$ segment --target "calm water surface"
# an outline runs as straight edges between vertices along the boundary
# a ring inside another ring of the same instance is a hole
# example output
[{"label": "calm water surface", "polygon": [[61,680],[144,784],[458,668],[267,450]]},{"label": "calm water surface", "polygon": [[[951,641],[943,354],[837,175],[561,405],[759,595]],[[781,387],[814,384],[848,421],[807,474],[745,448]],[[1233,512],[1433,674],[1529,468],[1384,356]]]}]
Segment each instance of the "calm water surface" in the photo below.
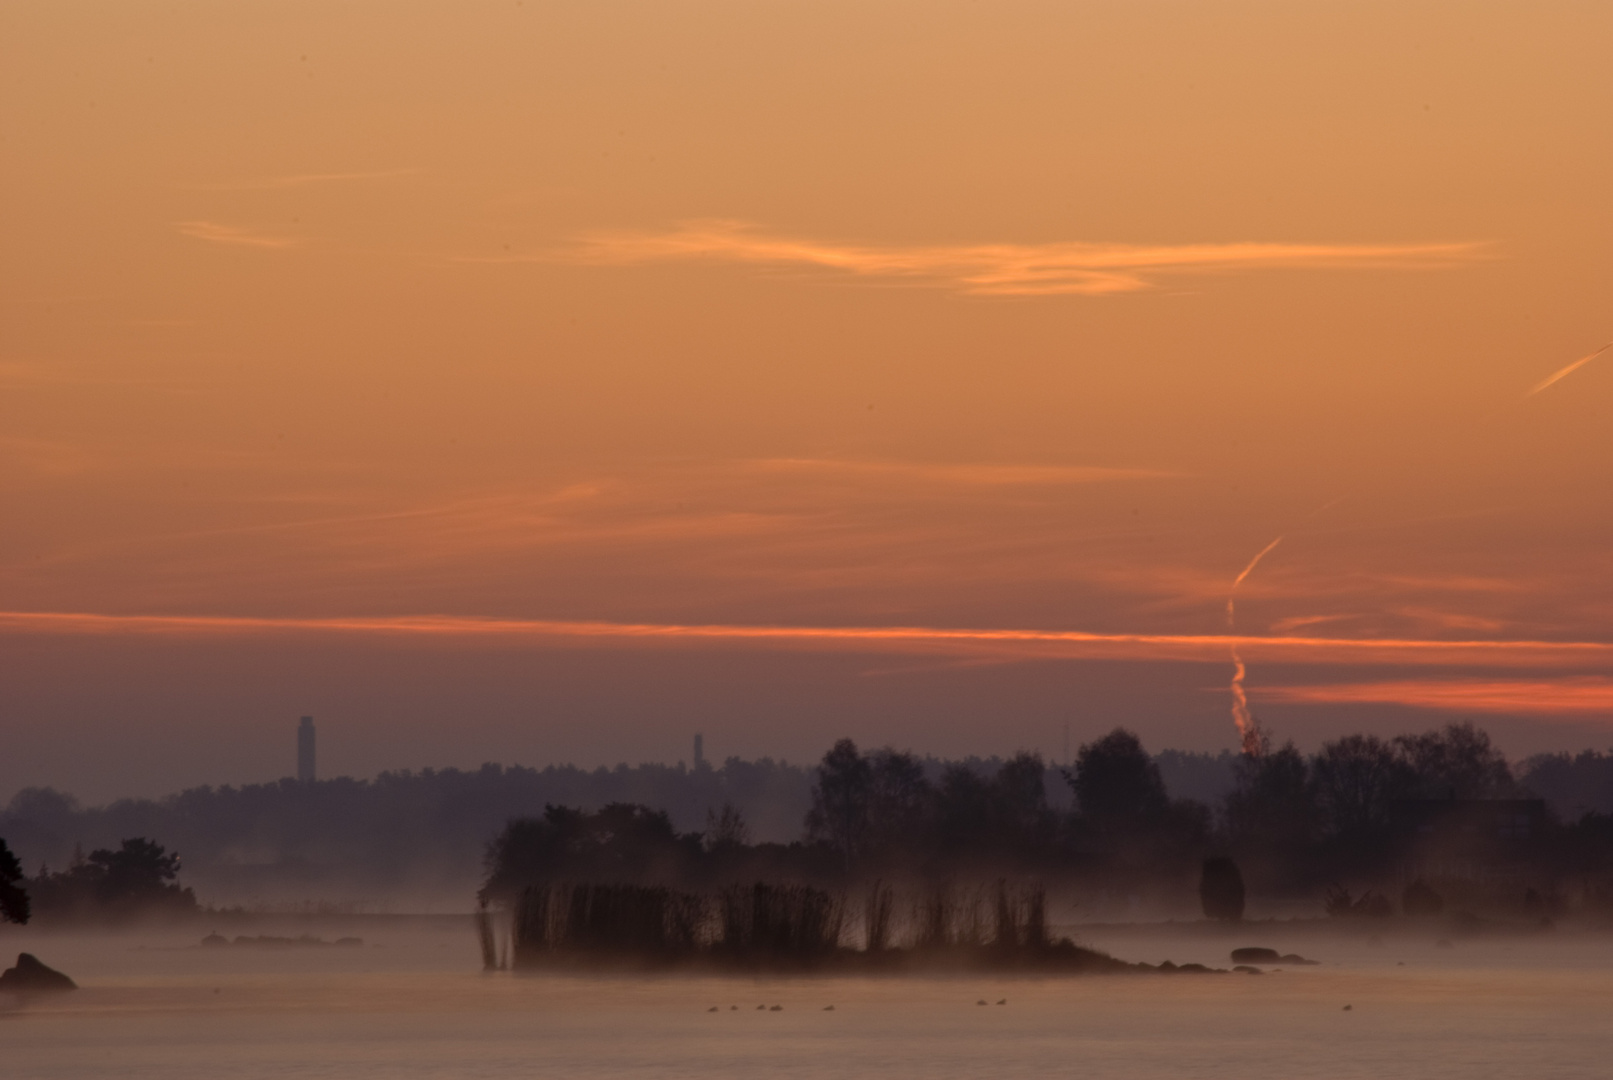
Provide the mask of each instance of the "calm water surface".
[{"label": "calm water surface", "polygon": [[[8,931],[0,940],[7,955],[26,948],[76,977],[84,989],[55,999],[20,1002],[0,996],[0,1075],[10,1078],[162,1077],[166,1080],[230,1077],[1238,1077],[1608,1077],[1613,1066],[1613,940],[1569,933],[1438,946],[1432,938],[1410,934],[1368,944],[1364,939],[1251,930],[1246,941],[1315,955],[1324,965],[1258,976],[1119,976],[1058,979],[778,979],[513,977],[479,974],[468,930],[439,926],[366,926],[361,949],[200,949],[192,931],[73,938]],[[1089,930],[1085,939],[1128,959],[1225,963],[1229,941],[1172,930]]]}]

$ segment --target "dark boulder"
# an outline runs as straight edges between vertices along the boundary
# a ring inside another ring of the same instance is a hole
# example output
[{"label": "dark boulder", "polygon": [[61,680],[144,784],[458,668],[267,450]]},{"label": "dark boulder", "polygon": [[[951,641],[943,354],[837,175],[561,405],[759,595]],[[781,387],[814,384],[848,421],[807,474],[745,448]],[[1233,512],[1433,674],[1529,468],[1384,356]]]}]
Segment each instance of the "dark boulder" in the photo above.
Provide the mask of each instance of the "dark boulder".
[{"label": "dark boulder", "polygon": [[1236,963],[1256,964],[1261,963],[1274,963],[1280,960],[1280,955],[1277,950],[1263,947],[1245,947],[1232,950],[1230,957]]},{"label": "dark boulder", "polygon": [[1314,965],[1320,962],[1307,959],[1296,954],[1279,954],[1277,950],[1263,947],[1245,947],[1234,949],[1231,953],[1231,959],[1237,964],[1263,964]]},{"label": "dark boulder", "polygon": [[73,980],[64,974],[48,967],[31,954],[21,953],[15,966],[0,973],[0,991],[23,992],[62,991],[78,989]]}]

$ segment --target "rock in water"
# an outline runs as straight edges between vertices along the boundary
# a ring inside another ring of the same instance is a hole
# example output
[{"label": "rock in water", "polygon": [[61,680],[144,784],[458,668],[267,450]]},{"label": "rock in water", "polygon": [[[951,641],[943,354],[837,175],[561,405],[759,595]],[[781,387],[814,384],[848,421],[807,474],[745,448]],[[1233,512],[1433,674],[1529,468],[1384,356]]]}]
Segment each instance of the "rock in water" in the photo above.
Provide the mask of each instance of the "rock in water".
[{"label": "rock in water", "polygon": [[1274,949],[1259,947],[1245,947],[1232,950],[1231,959],[1237,964],[1272,964],[1281,963],[1291,965],[1318,965],[1318,961],[1310,960],[1296,954],[1280,954]]},{"label": "rock in water", "polygon": [[78,989],[73,980],[64,974],[48,967],[31,954],[21,953],[15,966],[0,973],[0,990],[19,992],[61,991]]}]

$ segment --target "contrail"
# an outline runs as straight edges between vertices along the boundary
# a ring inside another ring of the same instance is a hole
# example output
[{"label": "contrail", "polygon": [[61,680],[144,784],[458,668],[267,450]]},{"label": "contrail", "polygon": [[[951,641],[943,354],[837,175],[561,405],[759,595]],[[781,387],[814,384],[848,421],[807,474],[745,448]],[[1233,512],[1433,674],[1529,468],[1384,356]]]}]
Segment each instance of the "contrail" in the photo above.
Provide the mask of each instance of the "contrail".
[{"label": "contrail", "polygon": [[1577,360],[1561,369],[1536,385],[1523,396],[1525,400],[1543,391],[1590,362],[1613,347],[1613,342],[1609,342],[1591,353]]},{"label": "contrail", "polygon": [[[1286,534],[1278,536],[1259,552],[1237,576],[1232,587],[1234,591],[1254,570],[1263,559],[1267,555],[1281,543]],[[1230,615],[1231,598],[1229,595],[1229,619]]]},{"label": "contrail", "polygon": [[1284,538],[1285,534],[1278,536],[1259,552],[1236,577],[1229,593],[1226,606],[1228,632],[1234,639],[1229,648],[1234,667],[1230,688],[1232,698],[1232,715],[1239,734],[1242,752],[1249,757],[1258,757],[1264,752],[1266,738],[1250,712],[1245,687],[1246,667],[1237,647],[1235,631],[1235,593],[1238,587],[1255,569],[1265,556],[1277,547]]}]

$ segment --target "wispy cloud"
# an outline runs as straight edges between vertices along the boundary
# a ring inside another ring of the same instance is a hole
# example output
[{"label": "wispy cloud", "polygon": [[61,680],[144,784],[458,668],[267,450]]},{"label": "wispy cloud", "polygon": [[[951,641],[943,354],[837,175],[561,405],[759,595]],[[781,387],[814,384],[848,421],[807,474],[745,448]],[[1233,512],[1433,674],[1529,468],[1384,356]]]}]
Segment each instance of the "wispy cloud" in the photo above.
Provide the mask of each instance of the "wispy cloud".
[{"label": "wispy cloud", "polygon": [[1445,611],[1416,607],[1403,607],[1396,610],[1396,614],[1420,624],[1443,630],[1488,633],[1501,633],[1505,628],[1505,623],[1501,620],[1471,613]]},{"label": "wispy cloud", "polygon": [[914,482],[983,487],[1047,486],[1179,477],[1183,474],[1132,468],[1027,464],[968,463],[959,464],[823,458],[774,458],[753,460],[749,464],[754,470],[808,476],[838,476],[853,480]]},{"label": "wispy cloud", "polygon": [[228,225],[205,221],[176,222],[176,227],[185,236],[209,242],[272,249],[283,249],[300,245],[304,241],[299,237],[263,233]]},{"label": "wispy cloud", "polygon": [[[1613,662],[1613,641],[1365,639],[1220,635],[1097,633],[1069,630],[926,627],[697,624],[505,618],[447,615],[292,617],[110,614],[83,612],[0,611],[0,632],[43,634],[215,636],[272,633],[305,633],[401,636],[538,643],[580,639],[599,642],[708,642],[918,652],[941,651],[990,654],[1021,650],[1050,658],[1222,660],[1231,646],[1274,662],[1337,663],[1603,666]],[[1261,694],[1299,693],[1313,688],[1291,687],[1268,690]]]},{"label": "wispy cloud", "polygon": [[[808,267],[870,279],[903,280],[982,296],[1102,295],[1138,291],[1156,286],[1166,275],[1268,269],[1425,269],[1450,266],[1484,257],[1487,245],[1479,243],[1361,244],[1246,242],[1163,245],[1073,242],[1030,244],[910,245],[848,244],[768,233],[746,222],[697,220],[668,230],[603,232],[582,236],[568,256],[586,263],[615,265],[702,260],[780,267]],[[516,255],[461,260],[489,262],[551,261],[554,257]]]},{"label": "wispy cloud", "polygon": [[1572,676],[1555,679],[1507,680],[1483,679],[1396,680],[1361,683],[1265,687],[1254,693],[1263,702],[1294,704],[1389,704],[1444,711],[1531,715],[1601,714],[1613,719],[1613,678],[1598,676]]}]

